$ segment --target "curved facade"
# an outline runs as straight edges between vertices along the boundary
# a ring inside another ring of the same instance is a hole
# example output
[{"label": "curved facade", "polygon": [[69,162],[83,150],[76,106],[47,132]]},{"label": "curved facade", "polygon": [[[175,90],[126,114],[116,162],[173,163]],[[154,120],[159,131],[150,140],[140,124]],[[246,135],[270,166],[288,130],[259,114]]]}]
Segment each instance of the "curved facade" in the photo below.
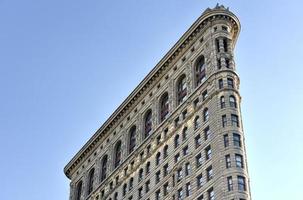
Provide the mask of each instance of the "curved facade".
[{"label": "curved facade", "polygon": [[236,71],[233,52],[240,29],[240,23],[236,16],[223,6],[217,6],[213,9],[207,9],[197,20],[122,104],[65,167],[64,172],[71,181],[70,186],[70,200],[118,200],[122,199],[133,200],[141,199],[152,200],[168,199],[247,200],[251,199],[248,173],[240,106],[241,98],[239,91],[239,77]]}]

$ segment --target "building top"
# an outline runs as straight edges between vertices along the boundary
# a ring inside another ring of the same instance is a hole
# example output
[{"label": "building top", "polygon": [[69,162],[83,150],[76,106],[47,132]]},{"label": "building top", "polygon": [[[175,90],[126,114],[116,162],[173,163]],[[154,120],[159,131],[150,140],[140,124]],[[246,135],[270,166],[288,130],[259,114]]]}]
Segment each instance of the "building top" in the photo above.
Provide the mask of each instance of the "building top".
[{"label": "building top", "polygon": [[154,82],[158,80],[165,71],[169,68],[171,68],[174,62],[179,56],[183,54],[185,50],[197,35],[208,23],[217,17],[226,19],[231,20],[235,30],[232,37],[236,40],[238,36],[240,29],[240,23],[237,17],[226,8],[222,5],[217,4],[215,8],[211,9],[207,8],[202,14],[191,26],[161,60],[157,64],[140,83],[123,102],[105,122],[86,143],[64,168],[64,172],[68,178],[71,178],[71,174],[74,169],[85,160],[86,157],[91,154],[106,135],[110,133],[115,125],[119,124],[122,119],[127,115],[134,105],[138,104],[139,97],[143,95],[146,90],[153,86]]}]

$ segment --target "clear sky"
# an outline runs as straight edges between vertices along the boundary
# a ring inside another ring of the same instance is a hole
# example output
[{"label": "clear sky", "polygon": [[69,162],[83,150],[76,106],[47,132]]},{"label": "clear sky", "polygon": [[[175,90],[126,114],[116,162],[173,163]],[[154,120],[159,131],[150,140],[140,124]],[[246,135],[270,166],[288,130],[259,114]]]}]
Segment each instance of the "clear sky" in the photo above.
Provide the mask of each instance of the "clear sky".
[{"label": "clear sky", "polygon": [[[1,153],[0,174],[0,200],[67,200],[69,193],[69,182],[63,172],[63,168],[72,157],[101,125],[207,7],[214,7],[218,1],[208,0],[131,0],[124,1],[104,0],[0,0],[0,149]],[[303,200],[303,133],[302,128],[303,104],[303,19],[302,12],[303,4],[302,0],[276,1],[265,0],[259,1],[228,0],[219,2],[229,7],[240,19],[242,28],[235,53],[237,68],[241,81],[242,108],[251,181],[252,197],[256,200]]]}]

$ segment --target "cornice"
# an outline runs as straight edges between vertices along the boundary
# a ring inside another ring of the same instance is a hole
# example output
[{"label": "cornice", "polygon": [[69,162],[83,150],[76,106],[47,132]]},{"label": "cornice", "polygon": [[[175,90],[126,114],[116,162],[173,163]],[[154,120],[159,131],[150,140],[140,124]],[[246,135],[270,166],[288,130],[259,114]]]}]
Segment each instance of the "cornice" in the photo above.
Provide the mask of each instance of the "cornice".
[{"label": "cornice", "polygon": [[64,172],[68,178],[71,178],[71,173],[79,164],[83,162],[84,158],[88,155],[95,149],[97,145],[109,132],[125,115],[130,109],[134,105],[138,104],[138,100],[149,87],[154,84],[157,79],[159,79],[167,69],[172,67],[172,63],[174,63],[175,59],[182,53],[197,36],[200,31],[206,26],[207,26],[209,22],[219,18],[222,18],[231,21],[234,29],[233,36],[233,40],[237,40],[239,34],[240,28],[240,23],[237,17],[227,9],[221,7],[217,7],[213,9],[207,9],[191,26],[168,52],[148,74],[140,83],[123,102],[106,121],[86,143],[80,150],[64,168]]}]

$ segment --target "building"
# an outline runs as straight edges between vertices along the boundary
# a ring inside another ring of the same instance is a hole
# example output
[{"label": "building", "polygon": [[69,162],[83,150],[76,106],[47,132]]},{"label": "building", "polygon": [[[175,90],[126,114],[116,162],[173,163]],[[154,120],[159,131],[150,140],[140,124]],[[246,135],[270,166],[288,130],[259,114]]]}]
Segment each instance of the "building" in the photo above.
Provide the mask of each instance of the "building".
[{"label": "building", "polygon": [[70,200],[136,200],[140,199],[151,200],[167,199],[172,200],[184,199],[207,200],[247,200],[251,199],[248,173],[240,106],[241,97],[239,93],[239,77],[235,70],[234,55],[233,51],[240,31],[240,24],[238,18],[225,7],[217,5],[214,9],[207,9],[202,14],[136,88],[71,160],[64,169],[66,176],[71,179],[70,188]]}]

